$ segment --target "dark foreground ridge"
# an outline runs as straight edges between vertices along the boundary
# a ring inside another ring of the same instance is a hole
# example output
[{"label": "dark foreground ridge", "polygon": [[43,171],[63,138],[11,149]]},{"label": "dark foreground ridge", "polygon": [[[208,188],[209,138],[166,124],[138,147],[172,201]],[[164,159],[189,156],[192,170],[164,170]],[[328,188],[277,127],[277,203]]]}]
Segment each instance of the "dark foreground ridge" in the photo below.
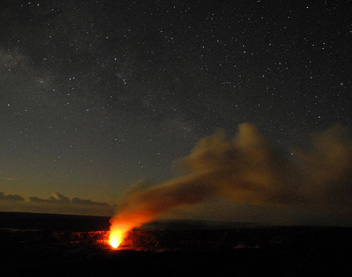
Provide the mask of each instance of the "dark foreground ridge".
[{"label": "dark foreground ridge", "polygon": [[308,274],[315,276],[332,276],[352,274],[351,258],[352,228],[312,227],[265,227],[248,224],[200,224],[198,229],[196,222],[174,222],[165,224],[159,223],[152,224],[143,229],[130,232],[122,250],[111,250],[106,243],[108,222],[108,218],[14,213],[0,213],[0,243],[2,276],[18,275],[23,276],[103,276],[104,274],[126,276],[138,274],[150,274],[166,276],[172,274],[189,274],[215,276],[252,276],[267,273],[277,276],[300,276]]}]

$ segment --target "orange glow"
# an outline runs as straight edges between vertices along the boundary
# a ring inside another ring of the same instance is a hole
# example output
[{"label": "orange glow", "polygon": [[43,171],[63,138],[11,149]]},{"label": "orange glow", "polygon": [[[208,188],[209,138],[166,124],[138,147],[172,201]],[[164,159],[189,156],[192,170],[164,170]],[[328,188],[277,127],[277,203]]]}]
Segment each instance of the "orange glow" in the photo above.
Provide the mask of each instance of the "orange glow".
[{"label": "orange glow", "polygon": [[113,222],[110,226],[109,242],[108,240],[108,242],[113,249],[117,249],[123,242],[126,236],[126,235],[131,228],[128,224],[114,223]]},{"label": "orange glow", "polygon": [[115,249],[118,248],[123,240],[124,236],[124,232],[120,230],[111,230],[110,232],[109,239],[109,243],[111,246],[111,247]]},{"label": "orange glow", "polygon": [[[151,218],[148,211],[147,212],[143,211],[139,211],[139,213],[132,212],[124,213],[118,215],[110,219],[110,231],[108,243],[114,249],[120,248],[126,238],[128,232],[143,225],[146,222],[150,221]],[[123,246],[126,247],[126,244]]]}]

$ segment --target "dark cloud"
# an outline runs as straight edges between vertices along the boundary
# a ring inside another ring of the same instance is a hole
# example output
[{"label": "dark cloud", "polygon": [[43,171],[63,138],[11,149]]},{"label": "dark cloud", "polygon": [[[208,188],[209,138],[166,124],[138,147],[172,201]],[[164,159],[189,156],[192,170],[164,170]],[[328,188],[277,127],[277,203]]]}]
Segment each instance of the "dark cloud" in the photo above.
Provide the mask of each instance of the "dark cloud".
[{"label": "dark cloud", "polygon": [[70,199],[57,192],[55,192],[55,194],[54,192],[50,198],[49,196],[49,201],[63,203],[69,203],[70,201]]},{"label": "dark cloud", "polygon": [[18,195],[6,195],[2,192],[0,192],[0,200],[16,201],[24,201],[24,198]]},{"label": "dark cloud", "polygon": [[[10,211],[21,211],[40,212],[53,213],[76,214],[99,215],[110,216],[112,213],[115,207],[110,205],[106,203],[96,202],[88,199],[72,198],[67,197],[57,192],[55,192],[49,197],[45,199],[34,196],[29,197],[26,199],[21,196],[17,195],[6,195],[0,191],[0,206],[1,210]],[[18,205],[18,201],[22,201],[20,205]]]},{"label": "dark cloud", "polygon": [[71,201],[71,203],[81,205],[85,205],[102,206],[110,206],[107,203],[103,202],[104,203],[99,202],[95,202],[91,200],[82,199],[78,198],[72,198]]},{"label": "dark cloud", "polygon": [[46,203],[51,202],[47,199],[43,199],[33,196],[34,197],[30,197],[28,198],[30,202],[42,203]]},{"label": "dark cloud", "polygon": [[223,131],[199,141],[191,154],[175,163],[177,168],[181,169],[186,175],[167,182],[146,188],[135,188],[127,193],[122,201],[119,211],[111,221],[112,225],[128,225],[128,227],[137,227],[175,208],[197,204],[215,197],[225,198],[242,205],[246,204],[266,207],[270,206],[283,207],[293,206],[321,210],[345,210],[351,214],[350,202],[352,195],[352,142],[347,133],[341,126],[334,126],[323,132],[312,136],[311,150],[293,150],[294,156],[283,153],[271,145],[253,124],[240,124],[237,136],[232,139],[228,139]]},{"label": "dark cloud", "polygon": [[57,192],[54,192],[49,198],[45,199],[39,198],[34,196],[32,197],[28,197],[29,201],[33,202],[42,203],[63,203],[61,204],[69,203],[71,202],[69,198]]}]

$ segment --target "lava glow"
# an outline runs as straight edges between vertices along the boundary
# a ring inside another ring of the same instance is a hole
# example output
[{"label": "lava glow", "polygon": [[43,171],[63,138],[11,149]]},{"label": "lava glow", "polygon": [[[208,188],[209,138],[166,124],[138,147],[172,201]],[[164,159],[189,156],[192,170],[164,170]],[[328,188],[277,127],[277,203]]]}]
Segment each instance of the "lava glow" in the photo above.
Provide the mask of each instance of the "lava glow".
[{"label": "lava glow", "polygon": [[109,241],[108,242],[113,249],[117,249],[123,242],[125,238],[128,231],[132,229],[131,225],[126,223],[117,222],[113,222],[110,227]]},{"label": "lava glow", "polygon": [[110,232],[109,239],[109,243],[111,247],[115,249],[118,248],[122,241],[124,237],[124,232],[120,230],[111,230]]},{"label": "lava glow", "polygon": [[117,239],[111,238],[110,240],[110,244],[112,248],[116,249],[119,245],[120,243]]}]

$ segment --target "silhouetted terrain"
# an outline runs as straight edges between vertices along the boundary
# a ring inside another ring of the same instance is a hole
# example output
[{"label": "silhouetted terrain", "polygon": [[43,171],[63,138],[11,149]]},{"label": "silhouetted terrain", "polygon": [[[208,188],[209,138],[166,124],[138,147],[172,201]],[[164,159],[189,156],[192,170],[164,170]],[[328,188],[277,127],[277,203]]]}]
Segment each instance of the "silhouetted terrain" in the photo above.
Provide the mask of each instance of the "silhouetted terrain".
[{"label": "silhouetted terrain", "polygon": [[27,229],[39,229],[43,231],[84,231],[107,230],[109,229],[109,217],[88,216],[70,215],[48,214],[32,213],[10,212],[0,212],[0,228]]},{"label": "silhouetted terrain", "polygon": [[129,233],[121,250],[113,250],[105,243],[108,235],[109,218],[79,216],[20,213],[0,213],[0,244],[2,276],[17,274],[29,276],[43,275],[48,276],[101,276],[105,274],[128,276],[132,274],[154,274],[158,275],[183,274],[238,276],[250,276],[269,273],[273,276],[300,276],[308,274],[315,276],[333,276],[352,273],[351,258],[352,228],[302,227],[266,227],[253,224],[234,224],[197,222],[185,221],[157,222]]}]

